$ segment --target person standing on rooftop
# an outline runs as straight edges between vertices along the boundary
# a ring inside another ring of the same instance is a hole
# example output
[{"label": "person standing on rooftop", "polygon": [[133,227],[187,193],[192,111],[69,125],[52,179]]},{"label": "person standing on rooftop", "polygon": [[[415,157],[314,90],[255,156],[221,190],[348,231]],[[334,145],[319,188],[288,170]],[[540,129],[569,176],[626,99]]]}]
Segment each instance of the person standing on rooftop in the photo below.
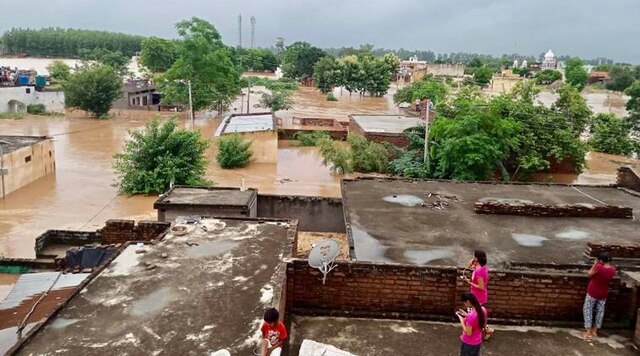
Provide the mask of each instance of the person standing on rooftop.
[{"label": "person standing on rooftop", "polygon": [[[489,272],[487,264],[487,257],[485,251],[479,250],[475,250],[473,259],[469,263],[468,268],[473,269],[471,279],[466,278],[465,280],[470,286],[470,291],[476,298],[481,305],[485,307],[488,301],[488,294]],[[488,338],[494,331],[486,326],[485,331],[485,338]]]},{"label": "person standing on rooftop", "polygon": [[597,336],[597,332],[602,326],[605,308],[605,304],[608,294],[609,286],[616,273],[616,268],[611,263],[611,258],[607,252],[600,252],[588,273],[590,280],[588,286],[583,308],[585,332],[583,334],[583,338],[588,341]]}]

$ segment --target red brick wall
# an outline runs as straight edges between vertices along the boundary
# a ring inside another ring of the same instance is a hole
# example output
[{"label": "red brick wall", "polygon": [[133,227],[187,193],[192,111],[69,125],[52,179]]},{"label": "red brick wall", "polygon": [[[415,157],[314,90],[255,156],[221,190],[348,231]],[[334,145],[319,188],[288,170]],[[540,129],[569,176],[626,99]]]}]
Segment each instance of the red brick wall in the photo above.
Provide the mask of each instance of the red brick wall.
[{"label": "red brick wall", "polygon": [[334,119],[322,118],[300,117],[295,116],[293,117],[294,123],[298,120],[299,120],[301,126],[322,126],[331,127],[335,126],[335,121]]},{"label": "red brick wall", "polygon": [[587,253],[590,257],[597,257],[600,252],[608,252],[611,258],[640,258],[640,244],[618,245],[603,244],[591,243],[587,243],[588,246]]},{"label": "red brick wall", "polygon": [[[308,266],[307,261],[295,259],[287,263],[287,307],[297,313],[344,314],[354,316],[363,316],[452,319],[455,309],[461,306],[460,295],[468,290],[468,285],[462,282],[459,271],[452,267],[442,267],[368,263],[364,262],[341,262],[328,276],[326,285],[322,285],[320,272]],[[531,320],[541,322],[578,322],[582,320],[582,309],[588,277],[582,273],[519,271],[491,271],[489,286],[489,311],[492,318],[506,319],[522,322]],[[607,320],[631,321],[635,307],[634,289],[628,288],[617,279],[612,282],[606,315]]]},{"label": "red brick wall", "polygon": [[529,216],[560,217],[581,217],[604,218],[616,218],[633,219],[633,214],[632,208],[623,206],[615,206],[611,205],[599,206],[588,204],[558,204],[554,205],[535,203],[514,203],[494,201],[477,201],[474,208],[475,213],[480,214],[514,215]]},{"label": "red brick wall", "polygon": [[134,220],[127,220],[111,219],[106,222],[104,227],[98,232],[102,235],[104,244],[124,243],[128,241],[149,241],[160,237],[170,228],[170,223],[151,221],[140,221],[136,227]]}]

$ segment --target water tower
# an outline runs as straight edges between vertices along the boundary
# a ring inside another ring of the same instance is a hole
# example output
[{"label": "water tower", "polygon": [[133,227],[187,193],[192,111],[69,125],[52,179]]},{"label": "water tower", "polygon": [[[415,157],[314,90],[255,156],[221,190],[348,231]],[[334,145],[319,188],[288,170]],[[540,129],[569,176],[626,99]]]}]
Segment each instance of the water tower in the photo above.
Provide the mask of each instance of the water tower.
[{"label": "water tower", "polygon": [[280,37],[278,37],[277,39],[276,37],[275,49],[276,47],[276,52],[279,53],[283,51],[284,51],[284,38]]}]

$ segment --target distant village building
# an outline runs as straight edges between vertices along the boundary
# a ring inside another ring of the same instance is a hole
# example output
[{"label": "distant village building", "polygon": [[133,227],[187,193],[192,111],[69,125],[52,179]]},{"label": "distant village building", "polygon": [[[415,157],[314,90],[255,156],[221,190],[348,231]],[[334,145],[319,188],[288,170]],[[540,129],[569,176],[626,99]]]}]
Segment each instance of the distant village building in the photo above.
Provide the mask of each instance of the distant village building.
[{"label": "distant village building", "polygon": [[271,112],[266,112],[262,113],[240,114],[233,114],[227,117],[219,126],[214,135],[215,141],[224,135],[238,133],[247,141],[251,141],[252,161],[258,163],[276,163],[278,159],[278,141],[276,123],[274,116]]},{"label": "distant village building", "polygon": [[3,197],[20,188],[48,174],[55,172],[55,157],[53,143],[49,137],[43,136],[0,136],[0,197]]},{"label": "distant village building", "polygon": [[0,87],[0,113],[11,113],[26,112],[27,106],[34,104],[44,104],[47,112],[53,112],[64,113],[65,106],[64,91],[39,91],[33,86],[19,86],[17,87]]},{"label": "distant village building", "polygon": [[598,83],[605,84],[611,80],[611,78],[608,72],[604,71],[591,71],[589,74],[588,79],[588,83],[591,84],[596,84]]},{"label": "distant village building", "polygon": [[544,58],[541,65],[541,70],[556,70],[557,66],[557,60],[554,53],[550,50],[548,50],[548,51],[544,56]]}]

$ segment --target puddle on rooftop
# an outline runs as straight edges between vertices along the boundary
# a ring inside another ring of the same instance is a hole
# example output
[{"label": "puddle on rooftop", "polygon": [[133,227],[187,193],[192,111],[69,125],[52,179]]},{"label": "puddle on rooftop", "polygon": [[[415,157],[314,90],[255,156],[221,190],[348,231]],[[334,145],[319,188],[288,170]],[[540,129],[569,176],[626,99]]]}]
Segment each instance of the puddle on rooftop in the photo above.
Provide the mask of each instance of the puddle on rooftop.
[{"label": "puddle on rooftop", "polygon": [[176,297],[170,287],[163,287],[134,302],[130,313],[135,316],[147,316],[159,313],[167,307]]},{"label": "puddle on rooftop", "polygon": [[588,232],[577,230],[572,230],[574,229],[556,234],[555,237],[562,239],[569,240],[579,240],[586,239],[590,237],[590,235]]},{"label": "puddle on rooftop", "polygon": [[403,255],[408,259],[414,264],[425,264],[437,260],[449,258],[454,256],[454,252],[450,250],[446,249],[434,249],[430,250],[406,250]]},{"label": "puddle on rooftop", "polygon": [[354,242],[355,252],[357,260],[365,261],[394,262],[384,256],[388,248],[384,246],[375,238],[355,224],[351,224],[351,229]]},{"label": "puddle on rooftop", "polygon": [[412,195],[389,195],[391,196],[386,196],[382,199],[387,202],[399,204],[408,207],[413,207],[424,203],[424,200],[416,196]]},{"label": "puddle on rooftop", "polygon": [[189,257],[197,258],[202,257],[209,257],[221,255],[234,249],[240,244],[234,241],[228,240],[220,240],[222,241],[204,242],[199,242],[199,245],[195,245],[188,248],[187,253]]},{"label": "puddle on rooftop", "polygon": [[62,329],[66,328],[66,327],[76,323],[77,322],[81,320],[79,319],[75,319],[61,318],[59,317],[54,319],[52,323],[50,325],[51,328],[56,329]]},{"label": "puddle on rooftop", "polygon": [[538,247],[542,246],[543,242],[549,239],[544,237],[536,235],[523,234],[511,233],[512,237],[519,245],[527,247]]}]

